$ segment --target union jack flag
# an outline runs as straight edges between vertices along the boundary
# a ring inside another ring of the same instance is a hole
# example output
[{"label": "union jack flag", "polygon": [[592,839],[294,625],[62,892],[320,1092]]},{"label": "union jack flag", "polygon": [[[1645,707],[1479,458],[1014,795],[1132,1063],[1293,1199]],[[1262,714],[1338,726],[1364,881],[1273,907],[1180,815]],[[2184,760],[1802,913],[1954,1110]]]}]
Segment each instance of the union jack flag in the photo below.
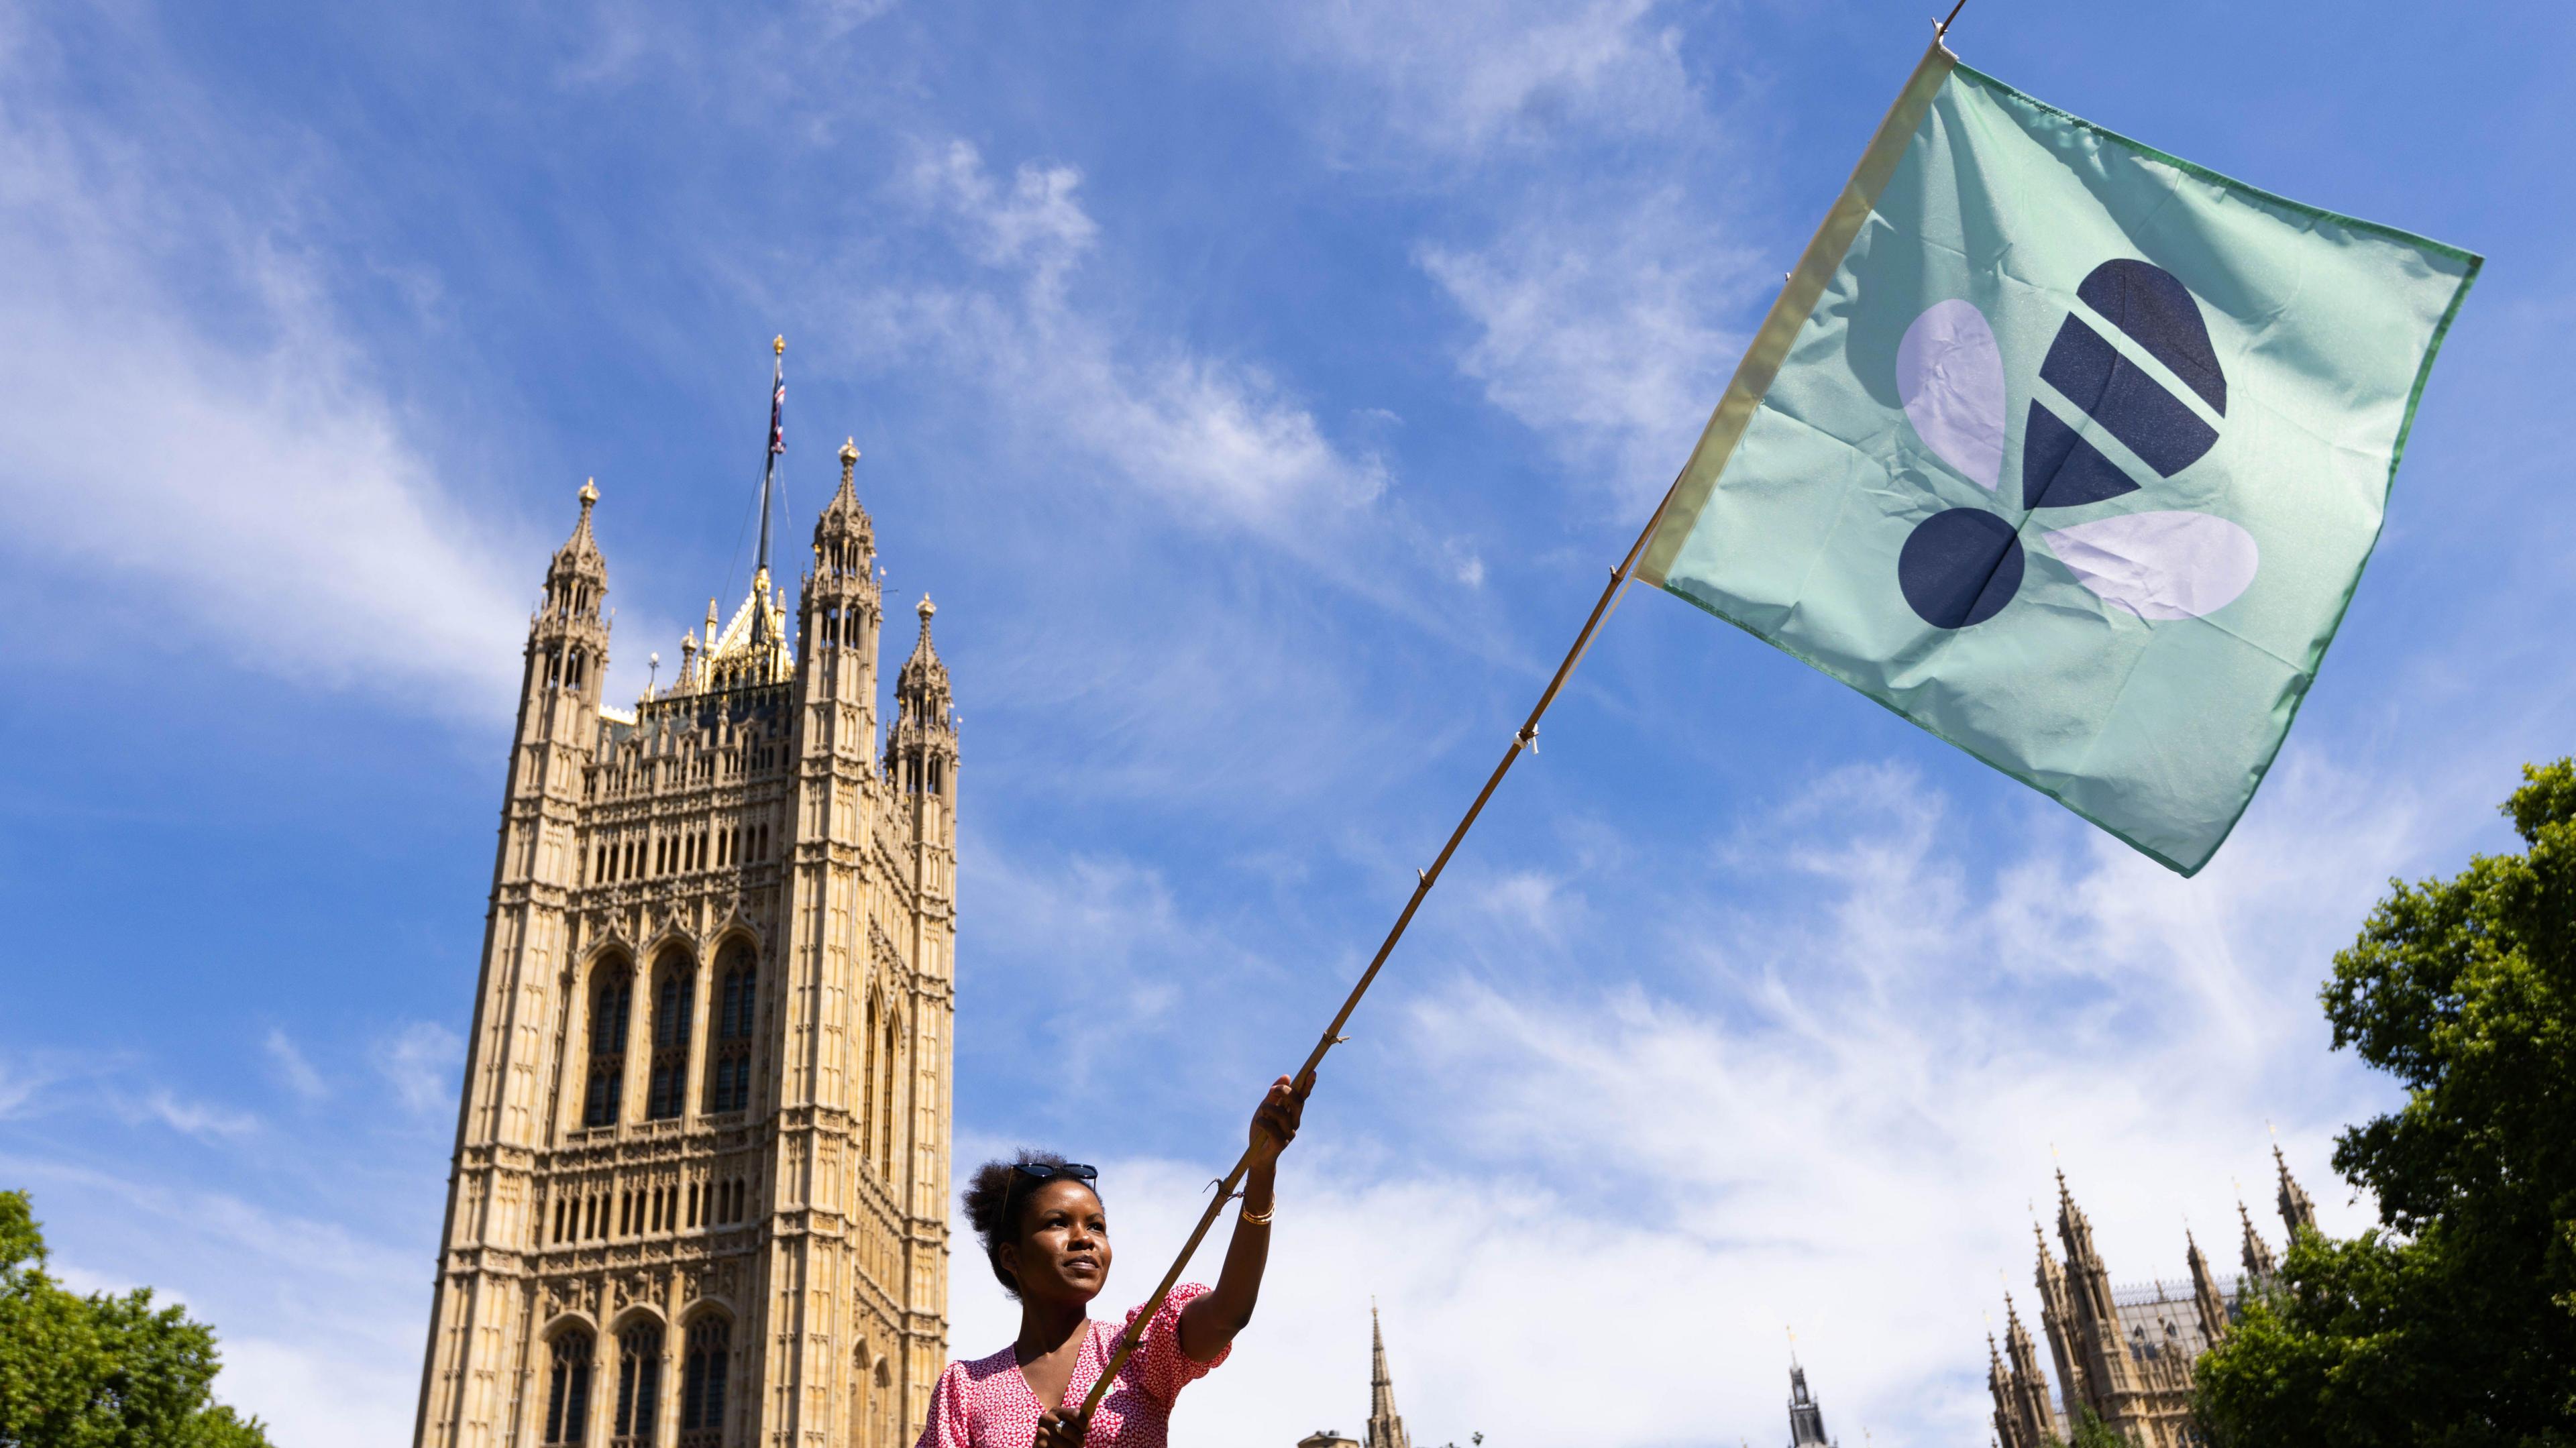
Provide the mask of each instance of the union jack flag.
[{"label": "union jack flag", "polygon": [[784,391],[783,374],[774,378],[772,419],[771,424],[769,450],[772,455],[783,454],[784,449],[783,432],[783,409]]}]

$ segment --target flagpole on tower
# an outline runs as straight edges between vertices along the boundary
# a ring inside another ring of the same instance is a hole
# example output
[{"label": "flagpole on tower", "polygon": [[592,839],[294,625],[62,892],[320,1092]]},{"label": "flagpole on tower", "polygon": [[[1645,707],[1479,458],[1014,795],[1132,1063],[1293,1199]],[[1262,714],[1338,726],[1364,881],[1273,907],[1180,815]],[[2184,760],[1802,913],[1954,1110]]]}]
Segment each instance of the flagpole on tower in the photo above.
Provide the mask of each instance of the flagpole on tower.
[{"label": "flagpole on tower", "polygon": [[767,581],[769,568],[772,497],[778,457],[783,453],[783,361],[784,341],[782,333],[773,339],[773,358],[772,413],[765,455],[754,585],[753,636],[755,641],[765,642],[768,629]]}]

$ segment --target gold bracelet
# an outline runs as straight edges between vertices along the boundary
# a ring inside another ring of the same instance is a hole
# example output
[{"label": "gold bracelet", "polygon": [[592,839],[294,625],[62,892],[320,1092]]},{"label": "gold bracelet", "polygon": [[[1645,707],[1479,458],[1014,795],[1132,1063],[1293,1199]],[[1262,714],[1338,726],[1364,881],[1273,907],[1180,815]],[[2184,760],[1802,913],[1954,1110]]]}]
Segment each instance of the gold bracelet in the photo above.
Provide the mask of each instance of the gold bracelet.
[{"label": "gold bracelet", "polygon": [[1274,1197],[1273,1207],[1269,1210],[1256,1214],[1249,1209],[1248,1202],[1240,1211],[1239,1216],[1243,1223],[1259,1226],[1269,1226],[1275,1215],[1276,1205]]}]

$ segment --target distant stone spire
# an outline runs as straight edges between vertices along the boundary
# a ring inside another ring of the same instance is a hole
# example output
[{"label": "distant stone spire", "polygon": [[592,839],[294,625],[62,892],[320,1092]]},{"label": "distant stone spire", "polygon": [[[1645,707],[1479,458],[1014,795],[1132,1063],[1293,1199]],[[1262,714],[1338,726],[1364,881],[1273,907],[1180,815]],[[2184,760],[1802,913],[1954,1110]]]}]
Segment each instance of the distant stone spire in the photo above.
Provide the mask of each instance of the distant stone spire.
[{"label": "distant stone spire", "polygon": [[2058,1222],[2061,1241],[2067,1254],[2070,1269],[2078,1270],[2097,1259],[2087,1217],[2075,1203],[2061,1166],[2055,1173],[2060,1195]]},{"label": "distant stone spire", "polygon": [[[592,513],[599,496],[594,479],[587,479],[577,495],[580,511],[573,531],[551,560],[547,580],[549,605],[562,616],[595,610],[599,595],[605,592],[605,565],[593,532]],[[592,585],[587,591],[575,587],[581,584]]]},{"label": "distant stone spire", "polygon": [[932,621],[937,609],[926,594],[916,608],[921,625],[916,647],[899,672],[897,684],[898,714],[909,712],[933,728],[941,724],[949,708],[950,692],[948,672],[932,641]]},{"label": "distant stone spire", "polygon": [[1396,1409],[1376,1305],[1372,1302],[1372,1345],[1371,1412],[1364,1434],[1364,1448],[1412,1448],[1401,1417]]},{"label": "distant stone spire", "polygon": [[2068,1288],[2065,1272],[2050,1253],[2044,1229],[2034,1216],[2033,1225],[2037,1257],[2034,1279],[2040,1294],[2042,1324],[2049,1341],[2058,1376],[2061,1401],[2071,1417],[2089,1397],[2083,1357],[2077,1333],[2079,1322]]},{"label": "distant stone spire", "polygon": [[839,484],[834,495],[817,515],[815,542],[819,551],[827,541],[854,536],[868,552],[873,553],[872,524],[855,491],[855,467],[862,454],[851,437],[838,453],[841,469]]},{"label": "distant stone spire", "polygon": [[2279,1185],[2277,1201],[2281,1216],[2293,1236],[2301,1229],[2317,1231],[2318,1225],[2312,1201],[2289,1173],[2284,1156],[2276,1140],[2273,1146]]},{"label": "distant stone spire", "polygon": [[[602,608],[607,591],[606,566],[593,532],[593,510],[599,496],[595,482],[587,479],[577,495],[581,510],[571,534],[549,561],[541,602],[531,618],[526,652],[527,670],[520,717],[524,739],[546,737],[568,740],[579,734],[599,700],[606,665],[609,625]],[[581,704],[568,715],[557,707],[563,697],[579,698]]]},{"label": "distant stone spire", "polygon": [[2230,1323],[2226,1302],[2205,1256],[2198,1247],[2190,1229],[2186,1225],[2187,1261],[2193,1284],[2195,1303],[2205,1340],[2213,1345],[2224,1335]]},{"label": "distant stone spire", "polygon": [[1812,1398],[1801,1366],[1796,1360],[1793,1347],[1790,1371],[1792,1393],[1788,1404],[1791,1430],[1791,1448],[1824,1448],[1830,1443],[1821,1418],[1821,1407]]},{"label": "distant stone spire", "polygon": [[599,497],[594,478],[587,478],[577,495],[580,511],[574,532],[566,547],[566,552],[578,549],[595,555],[597,551],[591,525],[592,511]]},{"label": "distant stone spire", "polygon": [[2276,1273],[2276,1262],[2269,1248],[2251,1222],[2250,1213],[2240,1197],[2238,1204],[2243,1230],[2242,1259],[2247,1275],[2252,1278],[2268,1278]]},{"label": "distant stone spire", "polygon": [[1996,1359],[1993,1336],[1989,1330],[1990,1366],[1989,1385],[1994,1404],[1994,1421],[1997,1440],[2007,1448],[2052,1448],[2056,1441],[2049,1400],[2047,1375],[2038,1360],[2035,1345],[2019,1319],[2015,1303],[2007,1291],[2007,1329],[2004,1358]]},{"label": "distant stone spire", "polygon": [[2065,1286],[2070,1316],[2062,1325],[2069,1338],[2069,1356],[2080,1373],[2085,1399],[2108,1418],[2111,1408],[2133,1389],[2140,1369],[2120,1326],[2107,1267],[2095,1244],[2087,1216],[2074,1201],[2061,1168],[2056,1172],[2060,1193],[2059,1230],[2066,1251]]}]

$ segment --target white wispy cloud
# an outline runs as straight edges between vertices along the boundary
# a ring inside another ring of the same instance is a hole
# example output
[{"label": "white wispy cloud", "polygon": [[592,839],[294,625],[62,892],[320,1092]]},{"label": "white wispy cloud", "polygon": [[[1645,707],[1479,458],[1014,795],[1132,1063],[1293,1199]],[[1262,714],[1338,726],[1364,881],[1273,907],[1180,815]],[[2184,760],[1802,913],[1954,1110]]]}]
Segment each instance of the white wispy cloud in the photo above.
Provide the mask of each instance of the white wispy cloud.
[{"label": "white wispy cloud", "polygon": [[167,1089],[151,1091],[132,1107],[133,1113],[187,1135],[207,1140],[221,1140],[249,1135],[259,1129],[260,1121],[255,1115],[200,1101],[183,1099]]},{"label": "white wispy cloud", "polygon": [[263,1040],[263,1050],[278,1078],[293,1094],[307,1102],[319,1101],[329,1094],[328,1084],[283,1027],[272,1027]]},{"label": "white wispy cloud", "polygon": [[969,282],[927,280],[866,291],[856,301],[853,319],[862,352],[922,356],[1009,404],[1000,415],[1046,453],[1076,452],[1089,471],[1136,488],[1189,527],[1250,528],[1289,548],[1300,548],[1376,498],[1389,483],[1385,467],[1375,456],[1350,454],[1328,437],[1312,411],[1260,365],[1205,354],[1123,324],[1078,293],[1077,270],[1096,240],[1097,227],[1081,202],[1079,173],[1066,166],[1024,162],[1006,185],[993,176],[975,146],[955,139],[925,148],[900,189],[928,222],[951,228],[988,275]]},{"label": "white wispy cloud", "polygon": [[67,1064],[40,1056],[28,1056],[15,1059],[0,1059],[0,1121],[27,1114],[45,1091],[72,1072]]},{"label": "white wispy cloud", "polygon": [[1050,301],[1061,303],[1064,272],[1093,244],[1099,230],[1077,196],[1082,176],[1071,166],[1021,162],[1007,188],[996,184],[976,147],[959,138],[943,145],[924,147],[912,166],[908,182],[915,197],[958,225],[966,237],[970,254],[987,266],[1027,267],[1034,287]]},{"label": "white wispy cloud", "polygon": [[1672,185],[1586,187],[1583,206],[1518,217],[1483,245],[1421,247],[1416,259],[1475,328],[1456,362],[1493,405],[1539,435],[1581,479],[1580,490],[1630,506],[1651,506],[1687,456],[1744,344],[1733,323],[1756,290],[1747,253],[1729,242],[1726,220]]},{"label": "white wispy cloud", "polygon": [[[0,549],[57,587],[33,592],[39,602],[77,583],[84,625],[114,624],[215,649],[257,672],[324,685],[382,688],[476,715],[507,707],[526,573],[498,568],[487,529],[461,513],[331,305],[327,286],[296,243],[296,198],[270,181],[228,185],[220,146],[191,144],[210,125],[183,83],[168,87],[164,112],[121,131],[67,111],[39,44],[0,50],[0,327],[13,340],[0,355]],[[112,578],[120,608],[86,609]],[[153,47],[136,44],[137,65],[151,66]]]},{"label": "white wispy cloud", "polygon": [[1313,71],[1322,100],[1307,106],[1341,163],[1443,196],[1450,216],[1484,218],[1483,235],[1468,235],[1456,222],[1413,247],[1415,260],[1474,328],[1455,363],[1496,408],[1536,433],[1578,481],[1577,495],[1628,512],[1652,501],[1681,465],[1742,346],[1738,320],[1758,293],[1758,267],[1739,241],[1733,196],[1697,184],[1732,141],[1721,98],[1706,95],[1683,57],[1680,16],[1652,0],[1475,0],[1454,8],[1360,2],[1283,11],[1288,53]]},{"label": "white wispy cloud", "polygon": [[[977,990],[972,1008],[982,1017],[978,1040],[1024,1043],[996,1067],[1016,1080],[1081,1083],[1080,1090],[1106,1089],[1137,1070],[1137,1051],[1144,1042],[1176,1071],[1233,1049],[1235,1034],[1196,1026],[1234,994],[1246,977],[1265,974],[1270,967],[1255,948],[1230,936],[1221,923],[1183,909],[1163,868],[1111,853],[1022,852],[979,841],[963,866],[962,886],[980,902],[966,948],[991,958],[1023,962],[1007,991]],[[1160,1094],[1170,1081],[1135,1082],[1138,1090]]]},{"label": "white wispy cloud", "polygon": [[1325,68],[1341,85],[1340,99],[1317,116],[1335,150],[1355,164],[1384,164],[1390,144],[1418,158],[1452,159],[1551,143],[1569,129],[1625,135],[1662,130],[1690,118],[1697,100],[1672,27],[1659,21],[1657,0],[1591,0],[1569,5],[1540,0],[1470,0],[1436,7],[1382,0],[1295,7],[1277,13],[1293,57]]},{"label": "white wispy cloud", "polygon": [[380,1040],[374,1059],[378,1070],[393,1089],[402,1108],[416,1115],[454,1109],[458,1075],[463,1065],[464,1041],[458,1033],[434,1021],[414,1021],[404,1025]]},{"label": "white wispy cloud", "polygon": [[552,80],[567,91],[611,90],[646,79],[684,78],[695,83],[706,100],[740,105],[755,97],[773,122],[783,110],[817,103],[812,87],[832,62],[817,54],[898,8],[901,0],[793,0],[752,15],[720,13],[681,4],[600,3],[555,17],[563,27],[562,54],[552,69]]}]

